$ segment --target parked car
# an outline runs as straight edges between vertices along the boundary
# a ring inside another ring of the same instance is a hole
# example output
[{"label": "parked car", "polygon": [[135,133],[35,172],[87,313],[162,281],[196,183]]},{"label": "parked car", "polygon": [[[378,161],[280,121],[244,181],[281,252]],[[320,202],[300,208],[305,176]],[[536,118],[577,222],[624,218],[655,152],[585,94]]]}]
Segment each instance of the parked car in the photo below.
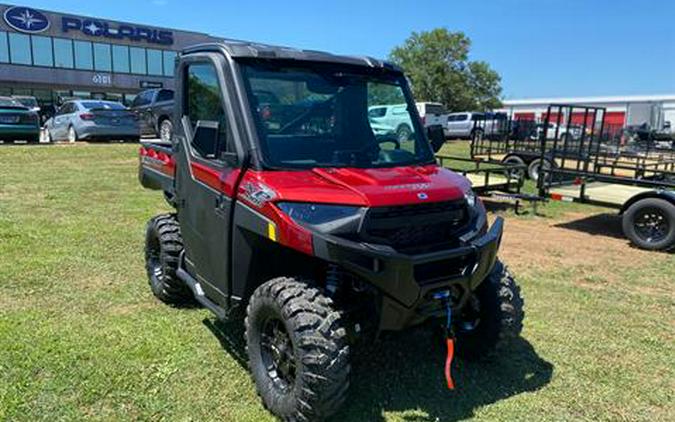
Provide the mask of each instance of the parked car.
[{"label": "parked car", "polygon": [[[560,141],[571,140],[576,140],[580,139],[583,131],[581,126],[576,124],[569,125],[565,124],[561,124],[559,127],[556,123],[549,122],[546,131],[546,138],[552,140],[556,139]],[[544,129],[545,123],[537,124],[535,130],[532,134],[532,139],[539,139]]]},{"label": "parked car", "polygon": [[445,132],[446,137],[467,139],[472,137],[478,132],[485,134],[489,134],[499,132],[506,129],[506,125],[508,122],[508,116],[504,113],[482,112],[457,112],[449,114]]},{"label": "parked car", "polygon": [[406,104],[395,104],[391,105],[382,105],[372,106],[368,108],[368,117],[371,124],[379,135],[389,132],[395,135],[399,141],[407,141],[413,132],[410,119]]},{"label": "parked car", "polygon": [[445,108],[442,104],[438,103],[428,102],[417,102],[416,105],[419,114],[422,120],[423,126],[428,127],[438,125],[445,126],[448,118],[448,114],[445,110]]},{"label": "parked car", "polygon": [[47,141],[65,141],[74,142],[80,140],[117,140],[138,141],[140,137],[140,129],[134,113],[118,102],[98,100],[78,100],[65,102],[57,111],[55,115],[45,123],[45,133]]},{"label": "parked car", "polygon": [[15,99],[8,97],[0,97],[0,140],[5,141],[25,140],[28,142],[39,142],[40,136],[40,127],[38,114],[20,103]]},{"label": "parked car", "polygon": [[130,108],[137,116],[140,124],[141,134],[153,136],[159,138],[164,142],[170,142],[173,128],[171,118],[173,110],[174,98],[174,91],[169,89],[149,89],[138,94],[132,103]]},{"label": "parked car", "polygon": [[39,114],[41,110],[38,102],[36,98],[32,96],[23,96],[15,95],[11,97],[24,106],[28,108],[32,111]]}]

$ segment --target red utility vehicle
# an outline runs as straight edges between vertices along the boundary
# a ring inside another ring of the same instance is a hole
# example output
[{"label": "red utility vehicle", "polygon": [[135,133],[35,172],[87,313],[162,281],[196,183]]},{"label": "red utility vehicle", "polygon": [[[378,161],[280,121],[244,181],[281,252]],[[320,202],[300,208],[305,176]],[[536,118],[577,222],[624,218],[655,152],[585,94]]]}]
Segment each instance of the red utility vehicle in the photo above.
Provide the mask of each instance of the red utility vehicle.
[{"label": "red utility vehicle", "polygon": [[[524,306],[517,286],[497,257],[504,222],[498,217],[489,228],[485,210],[465,178],[438,166],[402,71],[382,61],[232,41],[189,48],[178,57],[173,133],[170,144],[144,144],[141,149],[140,181],[146,188],[161,190],[176,212],[152,218],[147,227],[146,249],[147,271],[153,293],[161,300],[174,305],[195,299],[222,319],[231,316],[232,309],[245,308],[246,345],[253,379],[265,406],[283,420],[318,420],[330,415],[343,403],[349,386],[350,345],[358,337],[372,336],[382,330],[398,330],[427,321],[441,321],[448,334],[448,344],[465,357],[479,357],[493,350],[500,340],[520,334]],[[412,129],[407,137],[369,120],[368,109],[389,104],[407,104],[401,117]],[[443,142],[442,127],[433,131],[436,146]]]}]

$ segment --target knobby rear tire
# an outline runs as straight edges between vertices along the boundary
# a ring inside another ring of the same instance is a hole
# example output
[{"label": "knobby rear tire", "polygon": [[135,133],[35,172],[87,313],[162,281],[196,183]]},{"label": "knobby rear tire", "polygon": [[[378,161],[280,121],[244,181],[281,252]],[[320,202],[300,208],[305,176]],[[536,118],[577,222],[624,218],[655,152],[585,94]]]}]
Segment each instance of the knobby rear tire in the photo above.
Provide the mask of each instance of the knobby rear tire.
[{"label": "knobby rear tire", "polygon": [[178,269],[180,254],[184,248],[179,223],[175,214],[164,214],[155,217],[148,222],[146,232],[145,254],[146,260],[146,269],[151,289],[154,295],[163,302],[176,305],[190,302],[193,298],[192,293],[185,283],[179,279],[176,273]]}]

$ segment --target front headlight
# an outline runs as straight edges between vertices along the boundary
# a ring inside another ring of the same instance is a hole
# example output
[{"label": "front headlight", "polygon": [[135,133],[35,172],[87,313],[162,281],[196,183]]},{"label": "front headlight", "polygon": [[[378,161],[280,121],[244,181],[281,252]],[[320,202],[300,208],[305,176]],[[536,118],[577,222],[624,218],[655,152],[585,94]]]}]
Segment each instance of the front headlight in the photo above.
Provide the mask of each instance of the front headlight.
[{"label": "front headlight", "polygon": [[477,198],[474,192],[470,189],[463,194],[467,203],[471,208],[475,207],[475,206],[477,202]]},{"label": "front headlight", "polygon": [[294,221],[300,225],[307,226],[323,233],[335,234],[352,233],[356,233],[365,209],[353,206],[333,205],[306,203],[281,202],[276,205]]}]

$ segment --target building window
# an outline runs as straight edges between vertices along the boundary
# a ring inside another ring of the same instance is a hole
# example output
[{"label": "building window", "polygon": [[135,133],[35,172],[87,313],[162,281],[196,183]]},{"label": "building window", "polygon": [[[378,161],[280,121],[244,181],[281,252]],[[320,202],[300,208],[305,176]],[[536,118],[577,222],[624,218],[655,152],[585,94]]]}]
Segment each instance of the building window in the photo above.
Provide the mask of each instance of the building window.
[{"label": "building window", "polygon": [[150,75],[162,76],[163,74],[162,67],[163,63],[162,52],[161,50],[147,49],[147,53],[148,73]]},{"label": "building window", "polygon": [[61,68],[66,68],[71,69],[74,67],[73,60],[73,46],[71,40],[55,38],[53,41],[54,51],[55,66]]},{"label": "building window", "polygon": [[116,45],[112,45],[113,69],[114,72],[128,73],[130,72],[129,61],[129,48],[126,46]]},{"label": "building window", "polygon": [[72,91],[72,96],[76,98],[83,99],[90,99],[91,97],[91,92],[85,91]]},{"label": "building window", "polygon": [[93,70],[92,42],[80,41],[74,41],[75,65],[76,69],[89,70]]},{"label": "building window", "polygon": [[53,60],[52,41],[51,37],[37,36],[32,36],[32,44],[33,64],[37,66],[45,66],[52,67],[54,64]]},{"label": "building window", "polygon": [[9,62],[9,54],[7,37],[7,33],[3,31],[0,31],[0,63],[4,62],[5,63]]},{"label": "building window", "polygon": [[172,51],[163,51],[163,62],[164,60],[163,66],[164,74],[165,76],[174,77],[174,68],[175,64],[176,52]]},{"label": "building window", "polygon": [[112,71],[111,54],[111,47],[109,44],[95,43],[93,44],[94,60],[94,66],[95,70],[100,71],[104,71],[108,72]]},{"label": "building window", "polygon": [[11,56],[11,62],[15,64],[32,65],[32,58],[30,44],[30,38],[28,35],[15,33],[9,33],[9,44]]},{"label": "building window", "polygon": [[144,75],[147,73],[146,58],[145,49],[143,48],[130,47],[131,73],[140,74]]}]

